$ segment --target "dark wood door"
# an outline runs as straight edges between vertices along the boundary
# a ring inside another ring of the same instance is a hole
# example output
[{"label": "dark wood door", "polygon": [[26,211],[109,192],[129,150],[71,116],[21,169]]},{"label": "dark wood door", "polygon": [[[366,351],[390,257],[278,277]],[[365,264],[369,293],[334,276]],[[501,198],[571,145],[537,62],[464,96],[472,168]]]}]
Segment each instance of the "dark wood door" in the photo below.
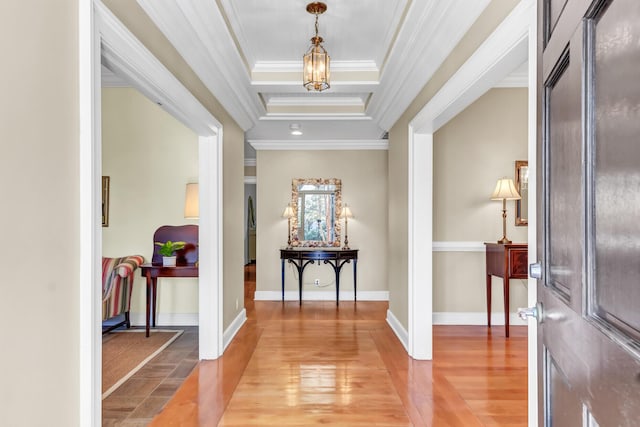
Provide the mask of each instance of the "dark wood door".
[{"label": "dark wood door", "polygon": [[539,112],[538,175],[538,258],[542,267],[542,277],[538,282],[538,296],[542,311],[538,340],[539,364],[539,424],[545,426],[640,426],[640,220],[640,39],[640,0],[539,0],[538,15]]}]

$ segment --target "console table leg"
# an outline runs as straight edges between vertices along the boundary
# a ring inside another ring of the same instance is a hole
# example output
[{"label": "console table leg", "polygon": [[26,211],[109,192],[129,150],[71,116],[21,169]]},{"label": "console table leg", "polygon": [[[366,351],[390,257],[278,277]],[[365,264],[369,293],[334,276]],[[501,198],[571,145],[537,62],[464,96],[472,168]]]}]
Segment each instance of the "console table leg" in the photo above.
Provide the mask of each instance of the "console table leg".
[{"label": "console table leg", "polygon": [[509,280],[508,275],[503,279],[504,285],[504,300],[505,320],[505,337],[509,338]]},{"label": "console table leg", "polygon": [[353,265],[354,283],[354,301],[357,301],[357,259],[354,259],[353,261]]},{"label": "console table leg", "polygon": [[302,303],[302,295],[303,279],[303,275],[304,265],[300,268],[299,269],[299,303],[300,307]]},{"label": "console table leg", "polygon": [[282,302],[284,302],[284,298],[285,282],[285,261],[286,260],[282,259],[281,264],[281,277],[282,297]]},{"label": "console table leg", "polygon": [[151,278],[149,273],[147,273],[146,278],[146,306],[145,329],[145,333],[146,337],[149,337],[150,331],[150,309],[151,287]]},{"label": "console table leg", "polygon": [[486,296],[487,302],[486,300],[487,310],[487,326],[491,328],[491,288],[492,282],[491,275],[487,274],[486,277]]},{"label": "console table leg", "polygon": [[156,327],[156,322],[157,300],[157,278],[152,278],[152,311],[152,327]]},{"label": "console table leg", "polygon": [[336,306],[339,306],[339,296],[340,278],[340,269],[336,269],[335,273],[336,275]]}]

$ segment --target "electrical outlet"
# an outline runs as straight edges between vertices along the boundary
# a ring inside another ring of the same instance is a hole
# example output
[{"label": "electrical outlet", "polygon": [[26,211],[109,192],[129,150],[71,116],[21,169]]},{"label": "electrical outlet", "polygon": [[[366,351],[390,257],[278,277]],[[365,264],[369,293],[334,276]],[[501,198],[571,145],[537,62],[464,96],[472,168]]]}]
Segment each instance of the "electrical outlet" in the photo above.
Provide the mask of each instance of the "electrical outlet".
[{"label": "electrical outlet", "polygon": [[315,279],[314,281],[314,285],[317,286],[321,285],[320,284],[320,280],[319,279]]}]

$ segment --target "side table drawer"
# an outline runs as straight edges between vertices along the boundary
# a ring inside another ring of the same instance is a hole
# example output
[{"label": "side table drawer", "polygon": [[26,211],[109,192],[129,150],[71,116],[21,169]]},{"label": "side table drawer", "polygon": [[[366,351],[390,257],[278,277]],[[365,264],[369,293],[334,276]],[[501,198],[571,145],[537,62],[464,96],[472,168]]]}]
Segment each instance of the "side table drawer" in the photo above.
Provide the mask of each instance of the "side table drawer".
[{"label": "side table drawer", "polygon": [[528,276],[528,257],[527,248],[509,248],[509,274],[511,278],[526,279]]}]

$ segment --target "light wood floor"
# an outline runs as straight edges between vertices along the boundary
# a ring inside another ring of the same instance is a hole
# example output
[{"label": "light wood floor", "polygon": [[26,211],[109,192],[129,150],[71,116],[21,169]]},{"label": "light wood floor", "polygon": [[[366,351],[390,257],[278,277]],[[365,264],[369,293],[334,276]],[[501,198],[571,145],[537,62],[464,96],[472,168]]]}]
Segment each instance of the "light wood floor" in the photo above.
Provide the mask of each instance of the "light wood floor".
[{"label": "light wood floor", "polygon": [[[332,302],[303,302],[302,307],[296,302],[252,302],[253,289],[249,286],[246,293],[248,320],[220,359],[200,362],[150,426],[303,426],[326,424],[341,426],[526,426],[527,398],[526,369],[527,357],[526,328],[511,327],[511,338],[505,340],[503,328],[440,326],[434,328],[434,362],[416,361],[410,358],[385,321],[387,304],[383,302],[341,302],[339,308]],[[245,278],[255,281],[255,270],[249,269]]]}]

